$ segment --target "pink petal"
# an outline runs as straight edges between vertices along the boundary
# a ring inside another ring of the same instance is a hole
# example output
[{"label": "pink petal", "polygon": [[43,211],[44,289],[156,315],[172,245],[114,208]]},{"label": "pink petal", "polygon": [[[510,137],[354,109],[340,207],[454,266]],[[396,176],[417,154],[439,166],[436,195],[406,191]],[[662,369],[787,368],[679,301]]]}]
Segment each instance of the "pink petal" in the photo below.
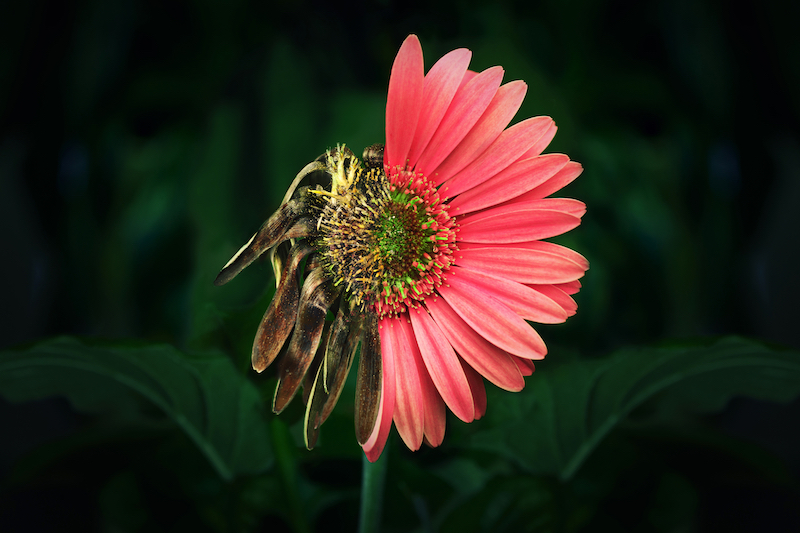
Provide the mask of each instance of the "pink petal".
[{"label": "pink petal", "polygon": [[558,173],[569,161],[568,156],[561,154],[549,154],[542,156],[519,160],[487,181],[459,195],[449,202],[451,214],[457,215],[479,210],[498,204],[516,197],[540,185]]},{"label": "pink petal", "polygon": [[487,247],[481,248],[460,249],[457,253],[456,264],[477,271],[527,284],[549,284],[569,282],[582,277],[586,269],[579,264],[565,257],[545,251],[525,248],[497,247]]},{"label": "pink petal", "polygon": [[573,161],[571,161],[551,178],[537,187],[518,197],[513,201],[523,201],[534,200],[544,198],[556,192],[564,187],[578,177],[582,172],[583,168],[581,164]]},{"label": "pink petal", "polygon": [[384,158],[384,164],[391,166],[399,165],[405,166],[408,153],[411,146],[421,109],[424,83],[424,66],[421,45],[416,35],[410,35],[403,43],[395,59],[392,69],[389,83],[386,112],[386,140]]},{"label": "pink petal", "polygon": [[557,255],[576,263],[581,266],[584,272],[589,269],[589,262],[585,257],[571,249],[564,246],[549,242],[543,241],[533,241],[527,242],[514,243],[512,247],[507,244],[474,244],[466,242],[459,244],[459,249],[464,250],[483,248],[496,248],[498,253],[502,253],[501,249],[504,250],[508,248],[517,248],[541,251]]},{"label": "pink petal", "polygon": [[412,348],[410,352],[414,357],[419,376],[421,400],[424,410],[424,432],[423,441],[430,446],[439,446],[444,439],[446,424],[446,407],[429,374],[422,359],[408,313],[399,315],[396,325],[402,333],[406,345]]},{"label": "pink petal", "polygon": [[459,241],[478,243],[511,243],[531,241],[560,235],[580,225],[580,218],[560,211],[520,207],[513,205],[492,208],[476,213],[468,215],[461,221],[458,236]]},{"label": "pink petal", "polygon": [[432,380],[445,403],[458,418],[466,422],[472,421],[474,417],[474,408],[468,383],[455,353],[437,325],[424,309],[418,308],[409,312],[413,329],[423,360]]},{"label": "pink petal", "polygon": [[550,143],[556,134],[557,128],[554,121],[551,121],[548,128],[526,152],[522,155],[521,160],[540,155],[543,151]]},{"label": "pink petal", "polygon": [[465,137],[479,120],[497,92],[503,76],[503,70],[499,67],[493,67],[477,75],[457,93],[434,135],[417,163],[417,170],[424,173],[437,184],[441,182],[435,174],[435,170],[441,163]]},{"label": "pink petal", "polygon": [[414,352],[419,350],[414,339],[409,340],[400,324],[401,318],[386,318],[381,321],[380,333],[382,341],[382,349],[387,349],[391,351],[394,362],[396,386],[395,393],[395,404],[393,419],[398,432],[408,448],[416,451],[421,446],[424,427],[424,408],[417,361],[420,356],[415,357]]},{"label": "pink petal", "polygon": [[425,303],[440,328],[456,351],[469,365],[495,385],[503,389],[516,392],[524,388],[524,381],[518,369],[514,364],[509,354],[489,342],[464,322],[458,314],[442,298],[428,298]]},{"label": "pink petal", "polygon": [[474,406],[474,420],[477,420],[483,417],[486,411],[487,404],[487,400],[485,388],[482,377],[470,366],[462,360],[460,359],[461,364],[467,378],[473,398]]},{"label": "pink petal", "polygon": [[[561,307],[551,299],[527,286],[505,278],[493,276],[465,268],[455,267],[449,271],[448,278],[456,275],[473,287],[475,291],[480,291],[493,297],[502,302],[523,318],[535,322],[550,324],[563,323],[568,316]],[[458,347],[454,346],[458,352]]]},{"label": "pink petal", "polygon": [[573,316],[577,310],[577,304],[571,296],[557,286],[555,285],[528,285],[528,287],[547,297],[558,304],[566,313],[569,316]]},{"label": "pink petal", "polygon": [[541,338],[533,328],[511,309],[498,300],[477,290],[462,277],[450,275],[447,279],[447,286],[440,286],[438,291],[455,312],[474,330],[494,345],[511,354],[532,359],[543,359],[547,350]]},{"label": "pink petal", "polygon": [[514,81],[499,87],[489,105],[466,136],[447,157],[442,164],[437,166],[433,172],[437,175],[437,182],[444,182],[462,169],[480,155],[504,130],[518,110],[524,98],[528,86],[523,81]]},{"label": "pink petal", "polygon": [[579,280],[575,280],[575,281],[557,285],[555,285],[569,295],[575,294],[579,291],[582,286],[581,282]]},{"label": "pink petal", "polygon": [[530,360],[517,357],[512,358],[518,367],[520,371],[523,376],[531,376],[535,369],[534,363]]},{"label": "pink petal", "polygon": [[520,158],[523,153],[540,138],[551,120],[547,117],[534,117],[518,123],[505,130],[477,159],[446,182],[439,192],[446,197],[453,197],[480,184],[494,176]]},{"label": "pink petal", "polygon": [[[362,447],[367,458],[371,462],[375,462],[380,455],[385,445],[391,427],[395,401],[395,393],[396,385],[393,347],[390,347],[385,336],[381,334],[382,388],[380,405],[376,424],[372,433]],[[384,328],[390,319],[382,319],[379,324],[379,328]]]},{"label": "pink petal", "polygon": [[466,49],[459,49],[446,54],[433,66],[425,77],[424,84],[422,110],[408,157],[410,169],[414,167],[443,118],[460,85],[469,64],[472,53]]}]

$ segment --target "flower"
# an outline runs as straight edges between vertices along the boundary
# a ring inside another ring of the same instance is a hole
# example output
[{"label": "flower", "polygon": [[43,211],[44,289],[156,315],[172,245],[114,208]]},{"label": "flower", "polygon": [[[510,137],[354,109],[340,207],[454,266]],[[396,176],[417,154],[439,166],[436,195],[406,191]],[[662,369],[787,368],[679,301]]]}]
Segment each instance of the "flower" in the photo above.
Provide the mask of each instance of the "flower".
[{"label": "flower", "polygon": [[[503,70],[497,66],[478,73],[467,70],[472,53],[464,48],[446,54],[425,75],[420,41],[413,34],[404,41],[392,67],[386,108],[386,144],[367,147],[360,162],[344,145],[328,151],[297,174],[279,209],[221,271],[215,283],[222,285],[267,250],[276,275],[277,291],[257,332],[252,354],[253,367],[260,372],[277,358],[279,379],[272,410],[280,413],[303,383],[306,445],[312,448],[321,425],[335,406],[359,344],[361,349],[356,390],[356,437],[371,462],[381,454],[393,422],[407,447],[438,446],[444,438],[446,407],[465,423],[482,417],[487,406],[483,378],[501,388],[518,392],[547,350],[544,342],[528,322],[562,323],[577,310],[571,295],[578,291],[589,262],[573,250],[544,240],[578,227],[586,206],[577,200],[548,197],[579,176],[583,167],[562,154],[540,155],[556,133],[555,123],[548,117],[534,117],[507,127],[525,97],[526,85],[520,80],[501,85]],[[324,320],[329,309],[336,315],[332,323]]]}]

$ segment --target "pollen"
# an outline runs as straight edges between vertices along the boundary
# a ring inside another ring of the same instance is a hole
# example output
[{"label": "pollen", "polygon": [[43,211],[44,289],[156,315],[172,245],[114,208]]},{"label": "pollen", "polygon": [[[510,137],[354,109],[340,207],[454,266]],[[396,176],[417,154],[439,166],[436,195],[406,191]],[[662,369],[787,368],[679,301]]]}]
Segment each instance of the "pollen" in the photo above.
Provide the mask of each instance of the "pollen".
[{"label": "pollen", "polygon": [[320,211],[317,224],[318,236],[316,246],[321,262],[337,286],[344,290],[345,297],[362,310],[370,308],[380,317],[399,314],[410,308],[415,308],[445,280],[446,272],[453,263],[457,228],[440,199],[436,188],[421,174],[399,168],[387,169],[380,166],[363,166],[351,152],[343,147],[327,152],[327,167],[332,176],[331,192],[316,190],[318,201],[314,203]]}]

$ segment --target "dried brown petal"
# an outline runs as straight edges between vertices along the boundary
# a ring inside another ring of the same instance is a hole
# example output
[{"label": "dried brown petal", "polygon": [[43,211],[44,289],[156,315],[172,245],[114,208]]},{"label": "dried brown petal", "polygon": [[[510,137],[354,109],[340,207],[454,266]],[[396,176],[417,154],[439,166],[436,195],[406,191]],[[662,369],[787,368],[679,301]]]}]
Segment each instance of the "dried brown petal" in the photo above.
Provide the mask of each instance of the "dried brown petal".
[{"label": "dried brown petal", "polygon": [[355,416],[356,437],[359,443],[363,445],[368,439],[371,434],[376,422],[380,404],[382,380],[382,365],[379,332],[375,315],[368,312],[364,317],[364,331],[356,387]]},{"label": "dried brown petal", "polygon": [[303,258],[314,250],[311,246],[303,242],[298,242],[290,251],[281,279],[274,296],[260,324],[255,337],[251,357],[252,366],[257,372],[261,372],[271,364],[279,353],[296,322],[297,312],[299,301],[299,291],[297,279],[297,269]]},{"label": "dried brown petal", "polygon": [[306,199],[299,198],[282,205],[261,227],[258,231],[232,258],[219,273],[214,282],[215,285],[222,285],[228,282],[263,253],[282,241],[307,235],[315,226],[310,220],[302,224],[301,219],[306,210]]},{"label": "dried brown petal", "polygon": [[310,271],[303,286],[299,304],[296,324],[286,355],[280,360],[279,379],[272,408],[275,413],[280,413],[293,397],[303,378],[312,360],[320,341],[327,311],[340,292],[326,277],[324,272],[320,269]]}]

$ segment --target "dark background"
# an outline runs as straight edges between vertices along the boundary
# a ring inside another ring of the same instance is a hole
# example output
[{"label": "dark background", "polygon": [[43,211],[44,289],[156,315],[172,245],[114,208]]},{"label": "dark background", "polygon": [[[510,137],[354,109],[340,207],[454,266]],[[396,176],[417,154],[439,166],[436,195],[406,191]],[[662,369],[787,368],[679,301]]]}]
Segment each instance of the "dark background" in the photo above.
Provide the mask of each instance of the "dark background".
[{"label": "dark background", "polygon": [[[516,120],[536,115],[552,115],[560,129],[548,151],[563,152],[584,165],[584,173],[564,194],[585,201],[589,209],[581,227],[559,241],[585,254],[592,264],[578,298],[579,312],[564,326],[541,328],[547,342],[592,358],[623,346],[737,333],[800,349],[798,317],[800,246],[800,41],[797,37],[798,4],[775,0],[744,2],[702,1],[388,2],[357,8],[335,2],[96,1],[9,2],[0,7],[0,242],[3,288],[0,349],[59,334],[169,342],[184,348],[215,346],[229,351],[244,369],[252,332],[269,296],[270,269],[262,263],[223,289],[211,286],[217,271],[278,204],[294,174],[332,144],[345,141],[357,151],[383,139],[385,93],[392,60],[407,33],[420,35],[428,69],[438,57],[459,46],[472,49],[474,71],[502,64],[506,81],[524,79],[528,94]],[[748,476],[741,490],[730,488],[727,463],[709,466],[710,453],[657,441],[658,459],[640,456],[637,468],[667,468],[671,461],[699,466],[701,474],[688,482],[701,497],[675,527],[659,526],[647,517],[619,530],[750,530],[791,531],[799,527],[797,478],[800,468],[797,402],[783,407],[738,399],[710,421],[730,436],[755,443],[794,476],[787,486]],[[98,506],[97,490],[117,467],[109,457],[94,461],[77,453],[68,459],[81,470],[56,466],[23,483],[5,486],[7,523],[18,524],[45,503],[63,514],[66,527],[104,529],[103,520],[85,518]],[[0,475],[40,444],[71,434],[86,420],[56,400],[24,405],[0,404],[3,439]],[[346,531],[354,528],[352,503],[327,506],[312,523],[314,527]],[[312,475],[357,491],[359,462],[320,466]],[[220,332],[215,323],[220,316],[242,316],[240,332]],[[155,524],[172,511],[144,501],[140,512]],[[555,528],[604,530],[605,523],[574,519]],[[610,517],[636,494],[611,492]],[[291,527],[277,518],[270,526],[256,521],[264,531]],[[225,530],[200,517],[195,527]],[[136,444],[115,447],[134,456]]]}]

